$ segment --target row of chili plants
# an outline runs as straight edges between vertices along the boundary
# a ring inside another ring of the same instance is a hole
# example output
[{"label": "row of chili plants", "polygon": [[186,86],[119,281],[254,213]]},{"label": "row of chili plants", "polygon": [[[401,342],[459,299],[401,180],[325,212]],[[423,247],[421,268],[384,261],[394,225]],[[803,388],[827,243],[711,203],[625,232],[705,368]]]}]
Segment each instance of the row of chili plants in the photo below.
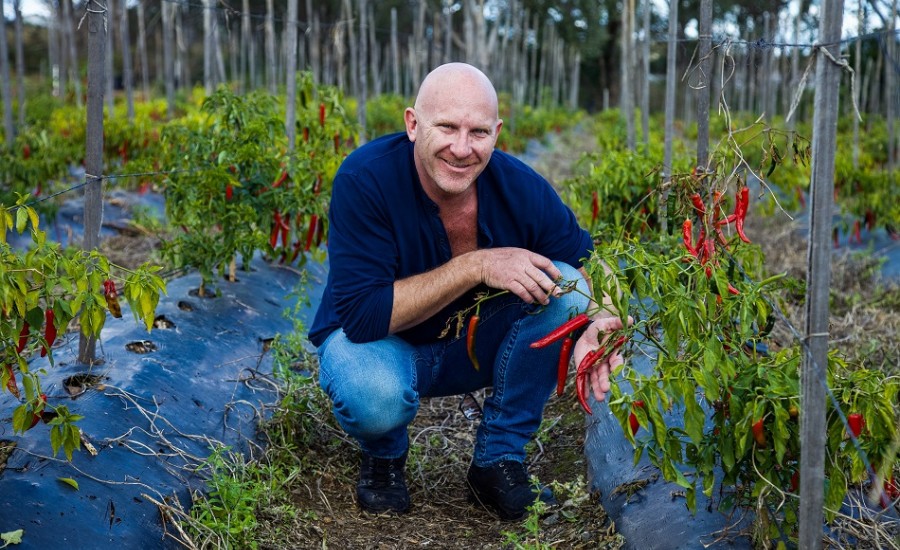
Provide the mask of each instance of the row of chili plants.
[{"label": "row of chili plants", "polygon": [[[797,174],[807,169],[810,153],[807,141],[798,135],[755,124],[724,138],[713,152],[709,166],[698,174],[685,147],[678,144],[671,180],[661,178],[661,151],[653,144],[631,153],[603,135],[599,152],[585,156],[579,175],[564,183],[563,192],[581,220],[597,236],[598,248],[586,264],[595,290],[614,296],[615,311],[634,320],[620,335],[654,358],[653,372],[643,372],[628,364],[615,373],[609,406],[635,450],[635,464],[645,455],[668,479],[684,488],[688,509],[697,511],[699,491],[725,513],[745,507],[756,511],[755,537],[765,545],[785,535],[791,540],[796,535],[800,449],[799,422],[799,373],[804,351],[800,341],[780,347],[768,338],[774,324],[785,320],[780,313],[783,296],[802,294],[803,282],[767,270],[762,252],[741,225],[747,216],[773,216]],[[871,484],[876,506],[894,506],[900,495],[896,481],[900,379],[880,371],[849,363],[836,348],[821,368],[838,405],[827,404],[826,513],[831,522],[851,487]],[[587,410],[581,374],[591,361],[589,356],[576,372],[576,390]],[[758,148],[757,165],[751,165],[745,149]]]},{"label": "row of chili plants", "polygon": [[[59,243],[51,241],[39,227],[39,217],[36,210],[26,204],[27,196],[23,196],[15,206],[0,206],[0,362],[0,386],[20,401],[11,415],[14,432],[25,432],[44,422],[50,426],[50,441],[54,454],[62,449],[70,460],[74,450],[80,447],[80,432],[75,423],[82,417],[71,413],[66,405],[50,402],[42,389],[41,379],[46,371],[30,361],[36,353],[54,366],[54,347],[67,337],[67,330],[74,321],[78,333],[94,338],[99,337],[108,315],[123,317],[118,293],[121,289],[136,320],[151,330],[160,293],[165,293],[165,283],[157,273],[159,268],[145,263],[132,270],[113,264],[100,252],[61,247]],[[31,245],[27,251],[15,250],[6,237],[11,230],[21,234],[30,233]]]}]

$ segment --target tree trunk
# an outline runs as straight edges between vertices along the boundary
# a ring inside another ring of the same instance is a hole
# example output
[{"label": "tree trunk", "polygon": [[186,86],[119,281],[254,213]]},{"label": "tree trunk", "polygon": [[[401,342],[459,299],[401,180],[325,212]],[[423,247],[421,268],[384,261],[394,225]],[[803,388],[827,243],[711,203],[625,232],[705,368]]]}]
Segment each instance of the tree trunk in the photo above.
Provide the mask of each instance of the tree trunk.
[{"label": "tree trunk", "polygon": [[130,36],[127,5],[125,1],[121,2],[120,32],[122,51],[122,78],[126,96],[127,112],[127,119],[133,123],[135,116],[133,82],[133,73],[131,55]]},{"label": "tree trunk", "polygon": [[71,10],[71,0],[61,0],[63,7],[63,22],[62,22],[68,48],[69,60],[67,64],[68,70],[68,75],[74,87],[76,105],[79,109],[83,106],[81,82],[79,72],[79,66],[72,25]]},{"label": "tree trunk", "polygon": [[265,35],[266,67],[266,87],[270,94],[275,95],[277,91],[276,76],[275,32],[274,27],[274,5],[273,0],[266,0]]},{"label": "tree trunk", "polygon": [[137,7],[138,33],[138,46],[139,58],[141,65],[141,77],[143,98],[145,102],[150,102],[150,88],[149,69],[147,53],[146,26],[144,8],[144,0],[139,0],[136,5]]},{"label": "tree trunk", "polygon": [[392,74],[392,92],[396,95],[401,95],[402,87],[400,76],[400,67],[401,61],[399,49],[398,24],[397,8],[391,8],[391,34],[390,39]]},{"label": "tree trunk", "polygon": [[20,4],[20,0],[14,0],[15,22],[15,45],[16,67],[18,83],[19,119],[19,126],[24,126],[25,122],[25,107],[26,101],[24,81],[25,79],[24,56],[22,24],[22,16]]},{"label": "tree trunk", "polygon": [[6,149],[10,149],[14,143],[15,135],[15,130],[13,122],[11,75],[10,69],[6,36],[6,18],[2,17],[0,23],[0,57],[0,78],[2,78],[2,83],[0,83],[0,92],[2,92],[3,110],[3,120],[4,134],[5,138],[3,144]]},{"label": "tree trunk", "polygon": [[354,23],[356,20],[354,16],[354,10],[350,0],[343,0],[344,10],[347,14],[345,27],[347,31],[350,55],[349,66],[349,75],[350,87],[349,94],[354,97],[358,97],[359,91],[359,55],[357,35]]},{"label": "tree trunk", "polygon": [[60,0],[60,2],[51,8],[51,14],[48,26],[48,36],[50,63],[50,76],[53,88],[53,95],[65,101],[68,92],[67,85],[67,45],[63,26],[64,18],[62,5],[66,0]]},{"label": "tree trunk", "polygon": [[175,43],[174,21],[175,11],[175,5],[169,2],[161,2],[161,9],[162,36],[163,56],[163,75],[165,91],[167,103],[167,120],[172,120],[176,114],[175,95],[175,70],[173,46]]},{"label": "tree trunk", "polygon": [[368,45],[367,14],[368,8],[366,0],[358,0],[359,6],[358,10],[360,19],[360,48],[358,70],[358,86],[357,90],[358,100],[358,120],[360,128],[359,141],[359,145],[366,143],[367,139],[366,111],[367,93],[367,81],[368,79],[367,68],[369,64],[368,53]]},{"label": "tree trunk", "polygon": [[[106,38],[106,54],[104,58],[106,66],[105,70],[106,78],[105,76],[106,90],[105,95],[107,112],[106,116],[111,119],[115,117],[115,103],[114,84],[115,74],[113,66],[114,51],[113,47],[114,41],[114,34],[113,30],[116,25],[114,25],[115,17],[115,0],[108,0],[107,4],[108,12],[106,23],[108,27],[105,34]],[[123,4],[126,0],[121,0]]]}]

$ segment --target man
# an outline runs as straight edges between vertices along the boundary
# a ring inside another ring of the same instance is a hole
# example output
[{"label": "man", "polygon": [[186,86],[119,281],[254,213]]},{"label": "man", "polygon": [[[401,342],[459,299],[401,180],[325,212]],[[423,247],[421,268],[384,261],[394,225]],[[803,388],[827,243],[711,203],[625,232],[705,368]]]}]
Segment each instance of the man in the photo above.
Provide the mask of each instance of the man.
[{"label": "man", "polygon": [[[467,482],[476,500],[497,512],[503,520],[521,519],[537,498],[551,505],[556,501],[548,487],[533,488],[524,467],[525,445],[540,426],[543,408],[555,385],[560,343],[536,350],[529,344],[578,313],[588,312],[597,317],[574,345],[576,362],[598,346],[598,333],[621,329],[621,321],[592,301],[583,262],[592,252],[592,240],[546,180],[512,156],[493,150],[501,129],[496,92],[487,77],[476,68],[460,62],[439,66],[422,81],[414,106],[404,112],[406,131],[376,139],[348,155],[335,177],[329,212],[329,276],[321,304],[309,334],[320,358],[320,383],[334,403],[334,413],[342,428],[359,442],[362,455],[357,494],[361,509],[371,512],[405,513],[411,506],[404,475],[408,444],[407,431],[422,397],[456,395],[492,386],[485,402]],[[442,334],[460,311],[468,316],[479,313],[475,350],[480,369],[467,356],[466,329]],[[601,401],[609,390],[608,373],[623,362],[617,352],[596,365],[589,376],[595,398]],[[577,286],[577,291],[561,292],[558,281]],[[495,296],[479,300],[488,291]]]}]

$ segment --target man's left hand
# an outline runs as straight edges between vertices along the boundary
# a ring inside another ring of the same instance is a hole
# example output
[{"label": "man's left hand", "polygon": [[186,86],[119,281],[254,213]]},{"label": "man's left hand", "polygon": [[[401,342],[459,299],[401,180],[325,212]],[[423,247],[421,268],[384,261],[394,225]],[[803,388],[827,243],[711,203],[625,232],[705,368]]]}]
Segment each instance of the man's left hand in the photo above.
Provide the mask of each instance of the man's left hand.
[{"label": "man's left hand", "polygon": [[[612,346],[614,342],[609,342],[608,334],[624,328],[620,318],[612,316],[607,316],[594,319],[587,327],[582,335],[575,344],[573,354],[575,364],[579,365],[588,352],[597,350],[602,346]],[[610,390],[610,374],[625,363],[619,347],[615,347],[611,352],[607,352],[604,357],[590,368],[587,374],[587,380],[597,401],[601,402],[605,400],[606,395]],[[629,317],[628,321],[629,325],[634,321]]]}]

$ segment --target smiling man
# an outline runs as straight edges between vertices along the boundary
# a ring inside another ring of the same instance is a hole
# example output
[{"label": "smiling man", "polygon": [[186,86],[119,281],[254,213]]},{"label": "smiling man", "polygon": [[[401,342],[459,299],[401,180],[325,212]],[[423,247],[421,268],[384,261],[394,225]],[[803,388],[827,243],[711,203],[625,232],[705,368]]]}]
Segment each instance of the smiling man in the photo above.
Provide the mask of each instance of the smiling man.
[{"label": "smiling man", "polygon": [[[326,289],[308,338],[318,348],[321,386],[331,398],[339,425],[360,444],[361,462],[357,493],[360,508],[369,512],[405,513],[411,506],[404,473],[408,447],[408,425],[416,417],[420,397],[456,395],[489,387],[466,482],[476,500],[506,520],[520,520],[537,498],[552,505],[555,497],[547,487],[533,487],[527,476],[525,446],[540,425],[543,409],[555,385],[560,343],[536,350],[529,344],[578,313],[589,312],[594,319],[575,344],[575,361],[598,346],[598,334],[622,328],[619,319],[592,301],[582,261],[592,253],[592,239],[545,179],[516,158],[494,149],[503,124],[499,117],[497,94],[489,79],[477,68],[460,62],[438,66],[422,81],[414,106],[404,112],[406,132],[379,137],[348,155],[335,177],[329,212],[329,273]],[[480,302],[475,351],[480,368],[476,368],[468,356],[466,327],[456,331],[458,313],[474,314],[472,308],[486,292],[495,296]],[[601,401],[609,390],[608,372],[623,362],[616,352],[594,366],[589,377],[595,397]],[[578,286],[578,291],[560,292],[559,282]]]}]

